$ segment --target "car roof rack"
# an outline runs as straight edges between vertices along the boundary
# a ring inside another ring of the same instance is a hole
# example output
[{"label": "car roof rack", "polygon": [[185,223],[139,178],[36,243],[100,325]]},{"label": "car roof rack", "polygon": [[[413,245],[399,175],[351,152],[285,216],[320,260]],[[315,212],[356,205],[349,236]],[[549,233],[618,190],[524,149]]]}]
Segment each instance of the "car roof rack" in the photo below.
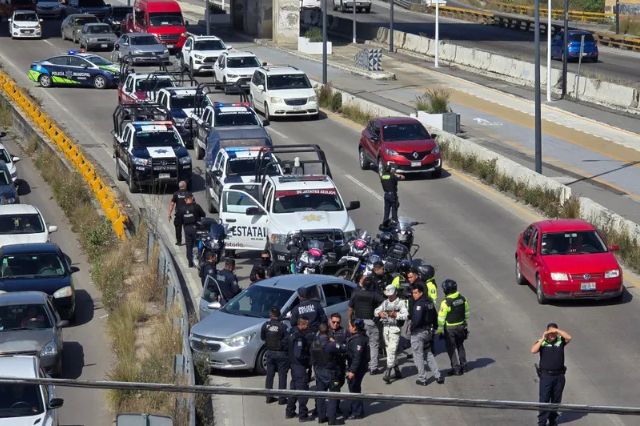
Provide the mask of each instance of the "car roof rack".
[{"label": "car roof rack", "polygon": [[[301,181],[307,178],[311,181],[324,179],[332,177],[329,165],[324,152],[318,144],[295,144],[293,145],[284,145],[269,147],[265,147],[261,149],[256,162],[256,170],[255,181],[262,183],[268,175],[273,175],[270,172],[279,167],[283,171],[284,175],[290,182],[297,181]],[[295,157],[299,159],[301,170],[294,170]]]},{"label": "car roof rack", "polygon": [[112,114],[113,122],[113,131],[118,134],[121,133],[125,125],[130,122],[143,121],[171,121],[171,118],[167,111],[159,105],[155,103],[138,103],[134,104],[130,104],[118,105]]}]

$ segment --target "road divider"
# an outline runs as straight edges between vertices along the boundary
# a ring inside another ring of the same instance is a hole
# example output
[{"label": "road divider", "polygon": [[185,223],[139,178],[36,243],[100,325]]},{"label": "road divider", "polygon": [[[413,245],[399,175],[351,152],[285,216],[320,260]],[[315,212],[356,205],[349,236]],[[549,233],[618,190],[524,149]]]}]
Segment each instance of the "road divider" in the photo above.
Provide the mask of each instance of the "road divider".
[{"label": "road divider", "polygon": [[33,99],[5,72],[0,69],[0,88],[7,99],[13,102],[36,128],[50,140],[66,158],[82,177],[91,189],[100,205],[105,216],[110,222],[116,235],[121,239],[126,239],[125,229],[128,222],[128,216],[119,201],[114,191],[103,179],[98,173],[96,168],[85,156],[74,141],[68,136],[52,118],[41,109],[37,102]]}]

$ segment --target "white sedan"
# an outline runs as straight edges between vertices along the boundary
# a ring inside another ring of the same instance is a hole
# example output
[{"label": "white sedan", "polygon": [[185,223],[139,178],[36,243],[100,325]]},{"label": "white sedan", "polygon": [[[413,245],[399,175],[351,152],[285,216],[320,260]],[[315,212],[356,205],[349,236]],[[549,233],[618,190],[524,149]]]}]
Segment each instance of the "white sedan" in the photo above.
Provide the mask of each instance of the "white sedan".
[{"label": "white sedan", "polygon": [[41,213],[36,207],[26,204],[16,204],[10,205],[0,205],[0,247],[11,244],[38,243],[45,243],[50,241],[50,234],[57,231],[57,226],[53,225],[47,225]]},{"label": "white sedan", "polygon": [[16,165],[17,162],[20,161],[20,157],[12,156],[8,151],[3,144],[0,144],[0,161],[4,161],[7,165],[7,169],[8,168],[11,175],[12,181],[15,183],[18,177]]}]

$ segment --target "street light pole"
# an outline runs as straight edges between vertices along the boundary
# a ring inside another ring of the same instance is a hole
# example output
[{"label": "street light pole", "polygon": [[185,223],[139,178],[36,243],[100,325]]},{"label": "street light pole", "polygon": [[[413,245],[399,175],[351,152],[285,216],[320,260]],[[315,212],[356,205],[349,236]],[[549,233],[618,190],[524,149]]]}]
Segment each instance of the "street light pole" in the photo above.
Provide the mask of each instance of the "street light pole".
[{"label": "street light pole", "polygon": [[390,0],[390,14],[389,45],[389,51],[391,54],[394,50],[394,8],[395,0]]},{"label": "street light pole", "polygon": [[542,173],[542,157],[541,134],[541,109],[540,70],[541,63],[540,50],[540,0],[535,0],[534,27],[535,60],[534,81],[535,105],[535,171],[538,173]]},{"label": "street light pole", "polygon": [[615,18],[616,34],[618,34],[620,33],[619,24],[619,0],[616,0],[615,9]]},{"label": "street light pole", "polygon": [[206,31],[206,35],[210,35],[210,18],[209,20],[210,15],[209,4],[209,0],[205,0],[205,19]]},{"label": "street light pole", "polygon": [[323,40],[322,59],[322,81],[323,85],[327,85],[327,0],[322,0],[322,36]]},{"label": "street light pole", "polygon": [[564,0],[564,21],[563,34],[562,63],[562,98],[564,99],[567,93],[567,78],[568,66],[567,62],[568,58],[568,29],[569,7],[569,0]]},{"label": "street light pole", "polygon": [[435,56],[434,65],[436,68],[439,67],[439,1],[441,0],[435,0],[436,6],[436,11],[435,32]]},{"label": "street light pole", "polygon": [[355,44],[356,44],[356,0],[352,0],[353,12],[353,38],[352,43]]},{"label": "street light pole", "polygon": [[546,96],[547,102],[551,102],[551,47],[552,25],[552,8],[551,0],[548,0],[547,17],[547,55],[546,92]]}]

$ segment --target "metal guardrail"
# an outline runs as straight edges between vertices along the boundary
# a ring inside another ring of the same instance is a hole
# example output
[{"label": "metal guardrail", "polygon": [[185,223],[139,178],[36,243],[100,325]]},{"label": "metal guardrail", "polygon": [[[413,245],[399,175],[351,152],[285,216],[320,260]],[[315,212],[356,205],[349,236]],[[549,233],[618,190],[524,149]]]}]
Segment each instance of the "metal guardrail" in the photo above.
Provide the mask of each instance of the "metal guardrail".
[{"label": "metal guardrail", "polygon": [[[609,22],[615,16],[613,13],[595,12],[589,12],[573,10],[569,10],[569,21],[589,22],[598,23]],[[501,11],[517,13],[532,16],[534,12],[534,7],[526,5],[518,5],[501,2],[490,2],[489,5],[494,5]],[[557,19],[563,19],[564,13],[563,9],[551,9],[552,18]],[[540,11],[541,15],[547,16],[547,8],[542,8],[541,6]]]}]

